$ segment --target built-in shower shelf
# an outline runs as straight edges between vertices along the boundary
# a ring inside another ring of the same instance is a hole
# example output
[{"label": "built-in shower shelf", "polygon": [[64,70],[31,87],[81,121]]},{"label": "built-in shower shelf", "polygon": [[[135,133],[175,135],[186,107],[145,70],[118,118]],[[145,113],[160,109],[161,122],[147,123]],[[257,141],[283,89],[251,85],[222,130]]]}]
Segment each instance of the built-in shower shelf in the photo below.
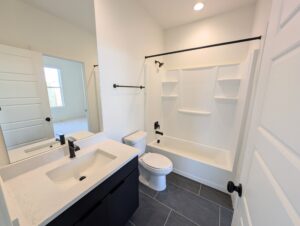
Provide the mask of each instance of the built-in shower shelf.
[{"label": "built-in shower shelf", "polygon": [[233,97],[219,96],[215,96],[215,100],[219,101],[220,102],[231,103],[235,103],[239,100],[238,99],[237,97]]},{"label": "built-in shower shelf", "polygon": [[165,99],[175,99],[179,96],[177,95],[162,95],[161,97]]},{"label": "built-in shower shelf", "polygon": [[241,80],[241,78],[221,78],[217,79],[219,82],[240,82]]},{"label": "built-in shower shelf", "polygon": [[178,80],[171,80],[169,81],[162,81],[162,85],[163,83],[164,85],[167,84],[177,84],[178,82]]},{"label": "built-in shower shelf", "polygon": [[207,116],[212,114],[210,113],[212,112],[204,111],[199,111],[187,109],[178,109],[178,112],[186,114],[201,115]]}]

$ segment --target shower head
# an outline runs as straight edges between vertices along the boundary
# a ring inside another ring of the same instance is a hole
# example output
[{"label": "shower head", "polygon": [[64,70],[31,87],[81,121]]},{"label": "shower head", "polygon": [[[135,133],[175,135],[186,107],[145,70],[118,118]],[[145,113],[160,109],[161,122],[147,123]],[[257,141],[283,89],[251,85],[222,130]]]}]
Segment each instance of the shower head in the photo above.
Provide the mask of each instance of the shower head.
[{"label": "shower head", "polygon": [[158,64],[159,68],[160,68],[165,64],[159,61],[155,60],[155,64]]}]

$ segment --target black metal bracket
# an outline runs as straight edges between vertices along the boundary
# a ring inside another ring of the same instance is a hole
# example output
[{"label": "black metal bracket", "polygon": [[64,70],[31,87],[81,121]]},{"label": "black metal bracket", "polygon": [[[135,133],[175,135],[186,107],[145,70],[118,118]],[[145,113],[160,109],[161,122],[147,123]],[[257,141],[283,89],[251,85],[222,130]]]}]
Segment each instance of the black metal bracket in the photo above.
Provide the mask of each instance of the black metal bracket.
[{"label": "black metal bracket", "polygon": [[113,84],[113,88],[134,88],[145,89],[145,86],[133,86],[121,85]]}]

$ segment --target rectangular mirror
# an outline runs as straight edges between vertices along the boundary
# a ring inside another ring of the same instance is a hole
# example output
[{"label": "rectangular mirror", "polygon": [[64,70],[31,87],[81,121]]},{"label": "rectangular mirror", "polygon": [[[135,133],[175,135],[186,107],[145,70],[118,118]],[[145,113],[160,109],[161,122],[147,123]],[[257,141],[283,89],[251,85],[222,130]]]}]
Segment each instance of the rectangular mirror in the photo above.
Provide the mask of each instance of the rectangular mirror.
[{"label": "rectangular mirror", "polygon": [[0,125],[10,162],[18,161],[61,146],[60,135],[71,136],[77,139],[85,138],[100,131],[98,90],[97,51],[93,0],[82,0],[47,0],[43,1],[33,0],[1,0],[0,5]]}]

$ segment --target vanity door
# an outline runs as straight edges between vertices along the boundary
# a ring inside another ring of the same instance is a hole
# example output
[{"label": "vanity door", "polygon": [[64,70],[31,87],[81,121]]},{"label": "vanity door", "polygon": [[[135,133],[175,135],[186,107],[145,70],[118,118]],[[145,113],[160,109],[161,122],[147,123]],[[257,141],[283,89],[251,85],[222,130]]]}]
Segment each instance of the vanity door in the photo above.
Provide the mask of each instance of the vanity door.
[{"label": "vanity door", "polygon": [[126,224],[128,220],[132,216],[139,205],[139,194],[138,189],[139,185],[138,176],[139,176],[138,169],[136,169],[125,179],[112,191],[110,193],[108,197],[108,210],[109,226],[122,226]]},{"label": "vanity door", "polygon": [[133,214],[137,208],[139,204],[138,181],[138,169],[136,169],[126,178],[119,182],[119,184],[100,202],[85,216],[78,222],[73,226],[124,226]]},{"label": "vanity door", "polygon": [[73,225],[75,226],[107,226],[109,225],[107,208],[108,204],[108,197],[104,199],[99,203],[97,205],[92,211],[79,222]]}]

